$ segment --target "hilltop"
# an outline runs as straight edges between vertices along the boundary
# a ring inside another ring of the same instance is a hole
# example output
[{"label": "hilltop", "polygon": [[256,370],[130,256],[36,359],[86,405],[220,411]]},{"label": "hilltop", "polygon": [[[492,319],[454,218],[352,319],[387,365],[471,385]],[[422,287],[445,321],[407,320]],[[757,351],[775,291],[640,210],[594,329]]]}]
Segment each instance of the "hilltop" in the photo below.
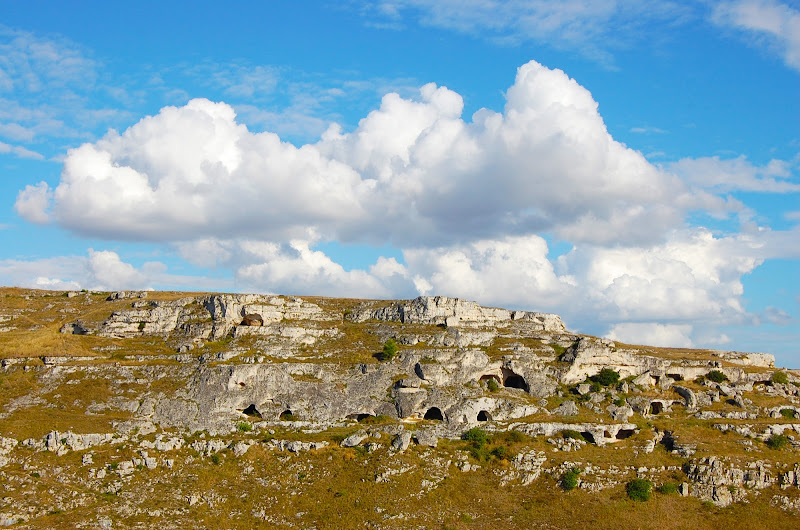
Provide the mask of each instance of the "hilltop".
[{"label": "hilltop", "polygon": [[[483,307],[474,302],[440,296],[391,301],[238,294],[150,292],[54,292],[6,288],[0,289],[0,525],[26,527],[182,528],[189,525],[213,528],[473,527],[554,528],[574,525],[713,528],[721,525],[794,527],[800,510],[800,373],[775,367],[769,354],[629,345],[570,332],[556,314]],[[626,489],[635,478],[655,488],[648,503],[630,500]]]}]

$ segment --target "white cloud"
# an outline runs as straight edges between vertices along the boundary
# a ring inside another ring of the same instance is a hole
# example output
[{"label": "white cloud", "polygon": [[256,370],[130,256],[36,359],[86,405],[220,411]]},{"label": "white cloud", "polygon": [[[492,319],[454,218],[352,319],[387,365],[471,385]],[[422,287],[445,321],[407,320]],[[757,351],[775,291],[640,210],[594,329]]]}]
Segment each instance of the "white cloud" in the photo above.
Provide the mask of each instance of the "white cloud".
[{"label": "white cloud", "polygon": [[776,325],[785,326],[792,322],[793,318],[791,314],[788,313],[782,309],[775,307],[769,306],[764,309],[764,316],[767,321],[771,323]]},{"label": "white cloud", "polygon": [[561,307],[574,290],[572,278],[561,278],[556,275],[552,263],[547,259],[548,245],[541,236],[531,235],[522,237],[508,237],[501,240],[482,240],[467,245],[428,249],[407,249],[403,253],[409,269],[424,290],[429,293],[480,300],[484,303],[509,307]]},{"label": "white cloud", "polygon": [[735,190],[783,193],[800,191],[800,183],[791,181],[792,177],[791,164],[785,161],[773,159],[764,166],[755,166],[743,156],[731,159],[721,160],[718,156],[697,158],[686,158],[666,166],[669,170],[676,173],[687,182],[692,185],[716,192],[727,192]]},{"label": "white cloud", "polygon": [[556,2],[546,2],[539,0],[392,0],[373,2],[370,9],[361,9],[370,19],[369,24],[376,25],[388,20],[391,27],[403,27],[400,23],[403,14],[410,14],[423,25],[438,27],[478,36],[503,44],[516,44],[532,41],[545,43],[556,48],[575,50],[588,56],[609,63],[611,59],[608,49],[631,44],[630,39],[646,39],[648,34],[644,28],[662,22],[671,23],[690,14],[694,8],[677,2],[638,0],[619,2],[611,0],[572,0]]},{"label": "white cloud", "polygon": [[111,251],[95,251],[90,248],[87,264],[88,280],[93,289],[102,290],[133,289],[147,289],[149,279],[140,271],[131,265],[122,261],[116,253]]},{"label": "white cloud", "polygon": [[96,251],[89,248],[86,256],[65,256],[37,259],[8,259],[0,260],[0,285],[11,285],[39,289],[62,290],[125,290],[159,288],[194,290],[233,290],[233,281],[222,278],[210,278],[199,276],[172,274],[161,262],[148,262],[137,268],[121,259],[118,254],[112,251]]},{"label": "white cloud", "polygon": [[211,261],[217,266],[225,267],[233,271],[239,290],[288,294],[340,296],[363,298],[389,298],[415,295],[405,267],[393,258],[380,257],[368,270],[356,269],[348,271],[321,251],[311,249],[309,241],[293,240],[286,244],[246,239],[208,240],[178,244],[179,251],[187,260],[200,265],[209,265]]},{"label": "white cloud", "polygon": [[691,325],[683,324],[677,325],[653,323],[621,323],[612,327],[606,335],[609,339],[635,345],[650,345],[672,347],[690,347],[694,346],[690,336],[692,329]]},{"label": "white cloud", "polygon": [[41,182],[35,185],[27,185],[24,190],[19,191],[14,207],[17,214],[30,222],[37,224],[45,224],[49,222],[50,218],[47,212],[52,196],[52,191],[46,182]]},{"label": "white cloud", "polygon": [[703,229],[673,232],[666,243],[648,247],[611,248],[591,247],[580,247],[558,258],[559,269],[575,277],[588,298],[599,301],[594,309],[602,309],[599,320],[612,321],[645,321],[670,320],[691,323],[716,323],[741,321],[746,314],[741,298],[743,291],[741,276],[751,271],[761,263],[756,243],[744,236],[718,238]]},{"label": "white cloud", "polygon": [[391,92],[350,134],[333,125],[317,144],[294,147],[268,132],[255,134],[237,122],[231,106],[195,99],[183,107],[165,107],[158,115],[145,118],[120,135],[114,132],[95,143],[69,151],[55,196],[54,216],[66,227],[90,236],[159,240],[191,240],[201,238],[252,237],[275,241],[327,239],[372,242],[390,240],[399,245],[429,245],[548,231],[573,241],[634,243],[659,239],[666,229],[680,225],[688,192],[681,181],[651,165],[642,155],[613,140],[608,133],[591,94],[563,72],[531,62],[520,67],[503,115],[483,109],[469,123],[461,119],[463,104],[460,94],[432,84],[422,86],[418,99],[410,100]]},{"label": "white cloud", "polygon": [[715,23],[724,26],[729,26],[747,32],[754,37],[756,41],[773,49],[778,55],[782,56],[787,65],[796,70],[800,70],[800,10],[790,5],[774,0],[740,0],[732,2],[724,2],[717,5],[714,9],[712,19]]},{"label": "white cloud", "polygon": [[21,146],[15,146],[0,142],[0,153],[9,153],[21,158],[35,159],[40,160],[44,159],[43,155],[34,151],[33,151]]}]

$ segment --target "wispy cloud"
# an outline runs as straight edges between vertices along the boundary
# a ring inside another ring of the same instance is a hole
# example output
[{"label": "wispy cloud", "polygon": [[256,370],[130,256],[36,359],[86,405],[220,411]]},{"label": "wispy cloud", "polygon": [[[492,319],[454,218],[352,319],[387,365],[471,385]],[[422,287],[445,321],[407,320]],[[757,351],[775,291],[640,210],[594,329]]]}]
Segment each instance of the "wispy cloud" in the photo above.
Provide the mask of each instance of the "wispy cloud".
[{"label": "wispy cloud", "polygon": [[720,3],[713,10],[712,21],[721,26],[731,27],[741,31],[748,35],[755,44],[767,47],[783,58],[784,62],[790,67],[796,70],[800,70],[800,12],[797,8],[775,0],[740,0]]},{"label": "wispy cloud", "polygon": [[410,18],[424,25],[448,29],[486,39],[505,45],[517,45],[527,42],[541,42],[557,48],[573,50],[609,65],[613,64],[612,49],[628,46],[648,37],[644,27],[659,23],[673,24],[693,15],[694,7],[683,3],[666,1],[636,0],[621,2],[610,0],[572,0],[557,2],[537,0],[391,0],[370,2],[360,9],[370,25],[385,24],[402,28],[404,19]]},{"label": "wispy cloud", "polygon": [[9,153],[21,158],[35,159],[40,160],[44,159],[44,156],[39,153],[33,151],[21,146],[16,146],[7,144],[3,142],[0,142],[0,153]]},{"label": "wispy cloud", "polygon": [[656,127],[646,126],[642,126],[638,127],[632,127],[629,132],[640,134],[666,134],[668,131]]}]

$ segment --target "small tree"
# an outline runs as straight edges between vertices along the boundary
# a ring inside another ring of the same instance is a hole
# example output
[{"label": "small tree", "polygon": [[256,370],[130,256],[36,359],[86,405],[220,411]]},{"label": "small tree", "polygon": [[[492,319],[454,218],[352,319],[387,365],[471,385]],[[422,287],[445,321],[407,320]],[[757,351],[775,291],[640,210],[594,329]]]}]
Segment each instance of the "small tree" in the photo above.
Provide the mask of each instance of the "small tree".
[{"label": "small tree", "polygon": [[486,432],[482,429],[478,427],[474,427],[462,433],[461,438],[462,440],[467,441],[473,444],[476,448],[481,448],[488,443],[488,436]]},{"label": "small tree", "polygon": [[389,338],[384,344],[380,357],[381,361],[390,361],[395,357],[398,352],[399,348],[393,338]]},{"label": "small tree", "polygon": [[728,380],[727,376],[722,372],[718,370],[711,370],[706,376],[706,378],[713,382],[718,383],[722,383]]},{"label": "small tree", "polygon": [[643,479],[637,478],[630,481],[626,486],[626,491],[629,498],[636,501],[649,501],[652,487],[652,483],[650,481]]},{"label": "small tree", "polygon": [[599,373],[591,377],[590,380],[604,386],[609,386],[617,384],[619,382],[620,376],[617,372],[612,369],[608,368],[603,368]]},{"label": "small tree", "polygon": [[489,378],[487,383],[487,387],[490,392],[496,392],[500,387],[496,380],[493,378]]}]

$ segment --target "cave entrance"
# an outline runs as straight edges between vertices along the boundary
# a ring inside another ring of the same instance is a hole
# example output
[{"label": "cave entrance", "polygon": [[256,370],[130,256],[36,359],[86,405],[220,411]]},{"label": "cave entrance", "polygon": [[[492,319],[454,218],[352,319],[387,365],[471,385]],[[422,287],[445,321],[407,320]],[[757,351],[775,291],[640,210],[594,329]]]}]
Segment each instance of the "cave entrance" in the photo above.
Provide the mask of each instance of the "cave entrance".
[{"label": "cave entrance", "polygon": [[293,412],[289,409],[286,409],[281,413],[279,417],[280,421],[293,421],[295,420]]},{"label": "cave entrance", "polygon": [[433,420],[444,421],[444,417],[441,411],[438,407],[430,407],[426,412],[423,419],[428,420]]},{"label": "cave entrance", "polygon": [[663,412],[664,406],[662,402],[657,401],[653,401],[650,405],[650,413],[651,415],[655,415],[659,414]]},{"label": "cave entrance", "polygon": [[616,437],[616,439],[621,440],[626,439],[632,436],[635,432],[635,430],[631,429],[621,429],[617,432]]},{"label": "cave entrance", "polygon": [[528,386],[524,378],[520,375],[511,373],[513,374],[507,376],[503,383],[504,387],[521,389],[526,391],[528,390]]},{"label": "cave entrance", "polygon": [[595,439],[592,433],[591,433],[587,431],[583,431],[585,432],[581,432],[581,434],[584,438],[587,441],[593,444],[596,443]]},{"label": "cave entrance", "polygon": [[256,404],[251,404],[241,412],[246,415],[252,417],[258,418],[262,418],[261,414],[257,409],[255,405]]},{"label": "cave entrance", "polygon": [[477,417],[477,421],[481,422],[490,421],[492,420],[491,416],[486,410],[482,410],[478,413]]}]

